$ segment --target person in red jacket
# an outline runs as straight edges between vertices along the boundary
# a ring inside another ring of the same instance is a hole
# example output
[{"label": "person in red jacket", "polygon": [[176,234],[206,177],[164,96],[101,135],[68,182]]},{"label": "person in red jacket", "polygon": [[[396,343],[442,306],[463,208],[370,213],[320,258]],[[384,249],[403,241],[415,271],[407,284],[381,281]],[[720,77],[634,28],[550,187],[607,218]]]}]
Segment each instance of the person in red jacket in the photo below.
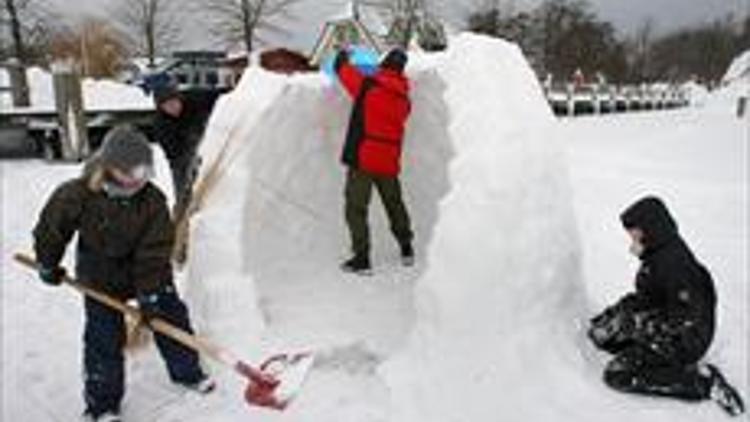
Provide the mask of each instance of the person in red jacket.
[{"label": "person in red jacket", "polygon": [[345,191],[345,215],[351,238],[353,256],[341,265],[342,270],[361,274],[371,274],[370,251],[370,239],[367,216],[373,186],[377,189],[389,218],[391,230],[399,244],[402,262],[406,267],[414,264],[413,235],[409,214],[403,201],[399,179],[401,153],[406,123],[411,109],[409,94],[409,81],[403,72],[409,58],[403,50],[395,49],[386,54],[374,76],[366,76],[350,63],[347,51],[343,50],[338,53],[333,66],[342,84],[354,102],[341,160],[348,168]]}]

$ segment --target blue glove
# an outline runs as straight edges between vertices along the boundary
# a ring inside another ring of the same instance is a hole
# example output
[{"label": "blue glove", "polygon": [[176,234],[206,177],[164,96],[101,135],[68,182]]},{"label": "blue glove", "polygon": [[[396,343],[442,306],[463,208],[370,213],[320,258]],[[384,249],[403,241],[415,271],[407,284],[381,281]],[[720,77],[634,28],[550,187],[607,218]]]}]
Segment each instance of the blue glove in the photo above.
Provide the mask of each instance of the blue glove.
[{"label": "blue glove", "polygon": [[65,269],[58,267],[48,268],[50,267],[40,267],[38,271],[39,278],[46,284],[52,286],[59,286],[63,281],[65,277],[66,273]]}]

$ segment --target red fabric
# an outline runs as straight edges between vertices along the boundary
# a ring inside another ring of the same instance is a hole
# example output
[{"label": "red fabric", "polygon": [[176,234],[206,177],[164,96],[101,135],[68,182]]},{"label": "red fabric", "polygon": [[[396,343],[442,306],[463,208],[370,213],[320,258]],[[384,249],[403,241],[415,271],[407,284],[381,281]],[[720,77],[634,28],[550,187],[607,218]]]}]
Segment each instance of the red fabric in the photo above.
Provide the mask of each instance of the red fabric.
[{"label": "red fabric", "polygon": [[[409,98],[409,81],[403,74],[387,69],[381,69],[372,77],[376,83],[367,91],[363,100],[364,112],[364,135],[360,141],[357,153],[358,157],[359,169],[373,174],[391,177],[399,176],[400,168],[400,159],[406,123],[411,109]],[[356,99],[363,84],[365,77],[354,67],[348,63],[343,65],[339,72],[341,82],[352,97]]]}]

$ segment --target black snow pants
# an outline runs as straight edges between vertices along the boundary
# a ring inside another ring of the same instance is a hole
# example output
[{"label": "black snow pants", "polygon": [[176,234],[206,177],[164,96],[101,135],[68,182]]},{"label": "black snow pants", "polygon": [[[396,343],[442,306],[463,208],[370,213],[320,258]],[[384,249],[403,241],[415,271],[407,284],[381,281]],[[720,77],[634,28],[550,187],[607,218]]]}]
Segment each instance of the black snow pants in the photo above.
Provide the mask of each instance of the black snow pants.
[{"label": "black snow pants", "polygon": [[173,211],[173,217],[175,221],[181,220],[188,208],[192,199],[193,187],[199,171],[201,160],[195,153],[190,153],[170,160],[170,166],[174,187],[175,203]]},{"label": "black snow pants", "polygon": [[689,401],[701,401],[709,398],[712,381],[710,377],[701,373],[698,368],[696,363],[682,363],[676,357],[661,354],[641,345],[633,345],[616,354],[607,366],[604,372],[604,380],[611,388],[624,392],[648,395],[671,397]]},{"label": "black snow pants", "polygon": [[[685,323],[671,323],[656,320],[646,328],[633,330],[624,330],[611,340],[604,343],[595,344],[601,349],[613,354],[614,358],[608,363],[603,376],[605,382],[615,390],[639,394],[671,397],[691,401],[708,400],[712,383],[710,376],[699,371],[697,363],[706,351],[710,342]],[[634,316],[626,313],[620,315],[625,319],[631,320]],[[633,326],[627,322],[624,326]]]},{"label": "black snow pants", "polygon": [[[124,318],[122,314],[90,298],[85,298],[84,361],[84,397],[87,415],[97,416],[107,412],[119,412],[120,403],[124,395],[125,387],[124,358],[123,352],[126,336]],[[163,335],[155,334],[155,341],[161,355],[165,362],[171,380],[176,383],[191,384],[198,382],[206,376],[200,367],[198,354]],[[155,307],[157,316],[191,333],[187,308],[174,291],[160,295]]]}]

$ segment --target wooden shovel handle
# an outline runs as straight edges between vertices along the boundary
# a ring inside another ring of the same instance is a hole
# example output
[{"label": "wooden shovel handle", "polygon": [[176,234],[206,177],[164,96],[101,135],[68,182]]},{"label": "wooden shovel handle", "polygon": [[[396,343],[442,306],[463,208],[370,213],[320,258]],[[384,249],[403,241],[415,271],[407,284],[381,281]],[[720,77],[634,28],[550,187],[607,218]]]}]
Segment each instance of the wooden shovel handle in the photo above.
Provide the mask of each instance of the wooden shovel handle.
[{"label": "wooden shovel handle", "polygon": [[[206,355],[233,368],[238,364],[228,353],[213,345],[175,326],[160,318],[153,318],[149,320],[148,326],[154,331],[164,335],[198,352]],[[64,283],[70,286],[81,293],[99,302],[139,321],[144,319],[141,311],[135,307],[108,295],[85,286],[66,274],[63,279]],[[17,253],[13,257],[18,262],[32,269],[38,270],[40,265],[35,259],[25,254]]]}]

